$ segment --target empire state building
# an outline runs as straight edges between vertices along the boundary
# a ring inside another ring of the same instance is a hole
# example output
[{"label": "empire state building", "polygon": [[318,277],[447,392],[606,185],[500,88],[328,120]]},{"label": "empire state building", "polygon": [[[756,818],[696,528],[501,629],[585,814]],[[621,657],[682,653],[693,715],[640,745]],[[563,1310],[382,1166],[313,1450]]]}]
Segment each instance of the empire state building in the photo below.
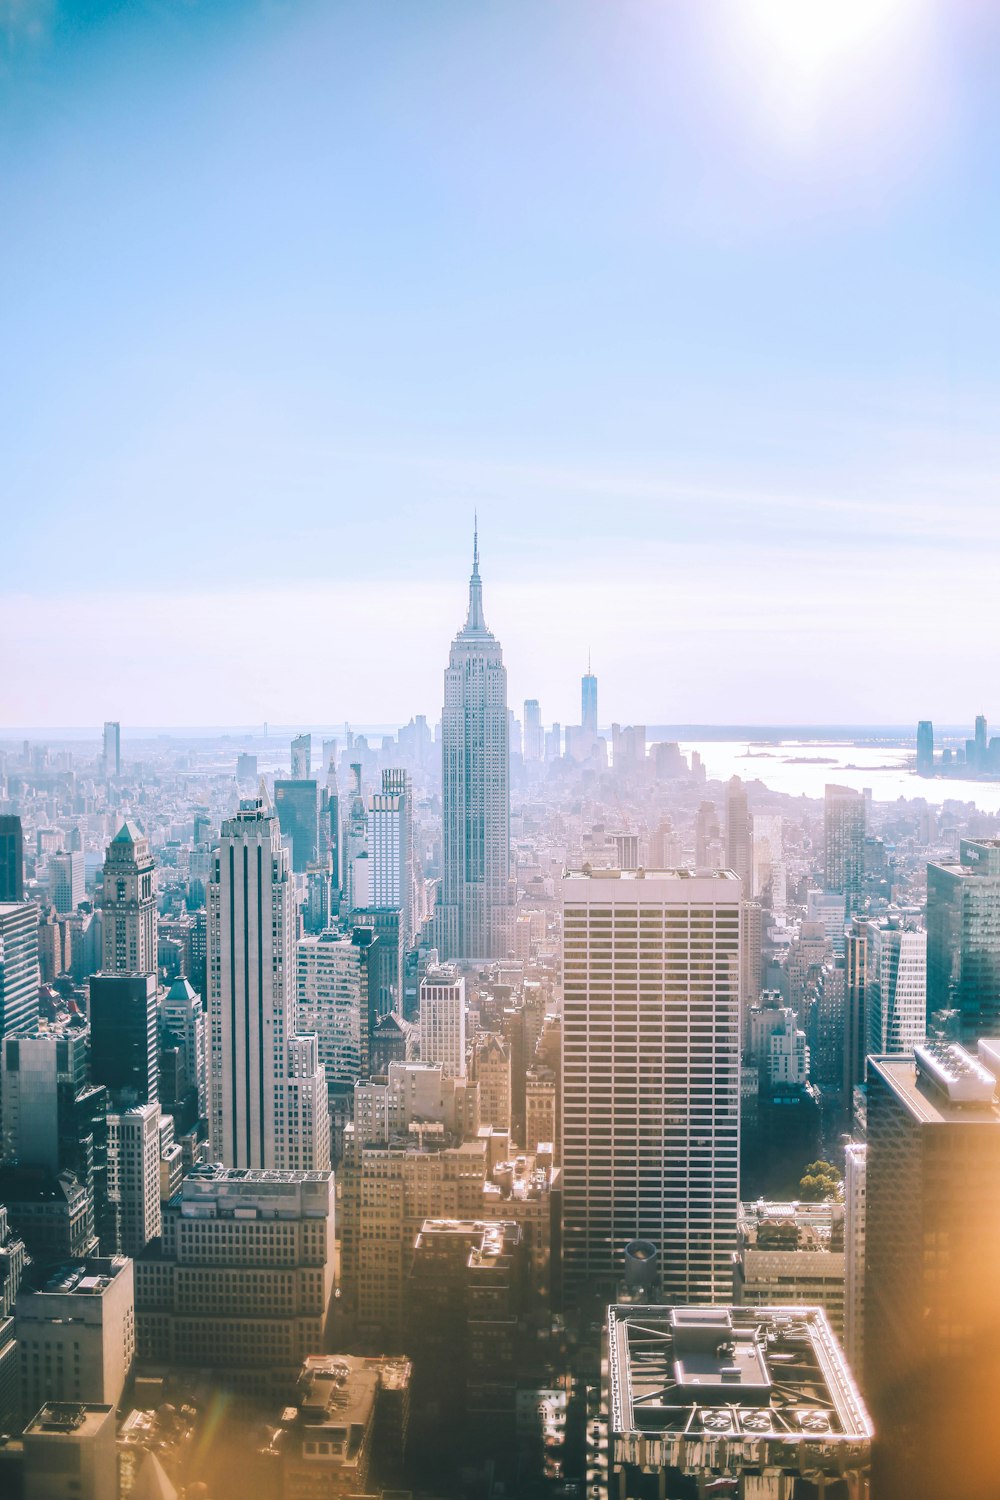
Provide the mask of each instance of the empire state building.
[{"label": "empire state building", "polygon": [[466,623],[453,641],[445,674],[442,725],[443,873],[436,919],[436,942],[443,958],[465,961],[483,961],[507,958],[511,948],[513,905],[509,842],[509,769],[507,679],[500,644],[484,622],[477,532]]}]

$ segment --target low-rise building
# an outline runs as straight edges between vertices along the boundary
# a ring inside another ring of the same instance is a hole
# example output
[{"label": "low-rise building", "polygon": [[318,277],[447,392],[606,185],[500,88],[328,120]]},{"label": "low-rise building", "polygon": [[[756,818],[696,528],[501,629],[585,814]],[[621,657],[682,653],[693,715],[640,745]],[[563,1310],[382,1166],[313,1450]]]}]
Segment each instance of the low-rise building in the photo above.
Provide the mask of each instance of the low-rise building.
[{"label": "low-rise building", "polygon": [[221,1380],[247,1390],[271,1391],[272,1383],[293,1377],[308,1354],[323,1346],[334,1285],[334,1182],[332,1173],[210,1166],[197,1167],[183,1179],[181,1190],[163,1209],[163,1237],[150,1245],[136,1261],[136,1300],[139,1356],[142,1360],[209,1369]]},{"label": "low-rise building", "polygon": [[135,1302],[133,1262],[126,1257],[97,1257],[67,1264],[51,1274],[37,1290],[22,1289],[16,1303],[15,1324],[19,1356],[22,1419],[27,1419],[47,1401],[118,1404],[131,1372],[135,1353]]},{"label": "low-rise building", "polygon": [[804,1202],[778,1203],[760,1200],[741,1204],[737,1224],[737,1249],[734,1255],[734,1302],[741,1306],[805,1305],[823,1307],[837,1338],[843,1338],[845,1262],[844,1241],[844,1206],[837,1202],[808,1203]]},{"label": "low-rise building", "polygon": [[612,1305],[608,1311],[608,1384],[605,1399],[608,1445],[608,1490],[625,1500],[658,1491],[662,1495],[702,1494],[729,1481],[730,1492],[760,1500],[784,1500],[804,1480],[817,1495],[829,1484],[847,1500],[866,1500],[870,1470],[872,1426],[852,1374],[821,1308],[771,1306],[766,1308]]}]

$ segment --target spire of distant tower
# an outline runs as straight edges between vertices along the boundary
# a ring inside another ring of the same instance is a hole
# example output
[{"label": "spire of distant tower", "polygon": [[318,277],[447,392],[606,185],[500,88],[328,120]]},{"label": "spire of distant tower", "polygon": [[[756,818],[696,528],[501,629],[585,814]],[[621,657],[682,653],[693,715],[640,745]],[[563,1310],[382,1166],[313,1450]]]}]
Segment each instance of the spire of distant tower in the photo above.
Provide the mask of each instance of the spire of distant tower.
[{"label": "spire of distant tower", "polygon": [[478,527],[478,515],[476,511],[474,523],[474,546],[473,567],[470,579],[469,596],[469,609],[465,629],[469,631],[485,631],[486,627],[483,614],[482,597],[482,583],[479,572]]}]

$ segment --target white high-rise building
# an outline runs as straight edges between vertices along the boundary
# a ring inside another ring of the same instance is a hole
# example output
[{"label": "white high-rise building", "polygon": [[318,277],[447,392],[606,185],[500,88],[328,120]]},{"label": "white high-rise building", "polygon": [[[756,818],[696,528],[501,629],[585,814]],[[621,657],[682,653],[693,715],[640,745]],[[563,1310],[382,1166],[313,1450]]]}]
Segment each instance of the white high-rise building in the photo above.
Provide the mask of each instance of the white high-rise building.
[{"label": "white high-rise building", "polygon": [[367,906],[379,910],[397,910],[401,911],[400,940],[404,950],[412,946],[414,927],[414,874],[412,800],[412,786],[408,773],[401,769],[385,769],[382,774],[382,791],[370,796],[368,819],[369,885]]},{"label": "white high-rise building", "polygon": [[466,1035],[465,980],[453,966],[429,968],[420,987],[420,1059],[423,1064],[441,1064],[447,1076],[464,1077],[466,1070]]},{"label": "white high-rise building", "polygon": [[158,965],[158,925],[155,880],[155,865],[147,838],[132,820],[126,819],[118,833],[108,846],[104,865],[103,892],[102,944],[103,948],[102,969],[104,973],[156,973]]},{"label": "white high-rise building", "polygon": [[106,721],[103,727],[102,756],[104,777],[109,778],[120,775],[121,767],[121,738],[120,723],[116,721]]},{"label": "white high-rise building", "polygon": [[740,880],[731,872],[593,870],[569,873],[563,881],[564,943],[563,1068],[563,1254],[565,1291],[572,1301],[588,1288],[613,1293],[622,1272],[624,1246],[635,1238],[649,1241],[659,1250],[664,1301],[684,1303],[730,1298],[739,1196],[740,992]]},{"label": "white high-rise building", "polygon": [[852,1369],[860,1372],[864,1366],[865,1265],[867,1191],[867,1145],[851,1143],[845,1148],[845,1178],[844,1197],[845,1219],[845,1351]]},{"label": "white high-rise building", "polygon": [[158,1103],[144,1103],[122,1111],[108,1113],[108,1187],[111,1198],[118,1202],[120,1210],[120,1244],[123,1254],[135,1257],[161,1233],[160,1171],[160,1112]]},{"label": "white high-rise building", "polygon": [[924,1040],[926,1033],[927,955],[927,933],[922,930],[905,930],[897,920],[890,920],[888,924],[870,922],[865,997],[869,1055],[907,1053]]},{"label": "white high-rise building", "polygon": [[300,939],[297,946],[297,1023],[300,1031],[317,1035],[319,1061],[324,1070],[328,1086],[352,1084],[365,1073],[367,1064],[363,1046],[364,1021],[369,1005],[370,948],[331,930]]},{"label": "white high-rise building", "polygon": [[[302,1073],[308,1051],[299,1046],[295,1030],[296,899],[288,852],[282,845],[279,822],[265,797],[242,799],[236,816],[224,821],[208,889],[208,981],[210,1032],[210,1140],[217,1159],[229,1167],[260,1167],[286,1170],[293,1159],[298,1170],[322,1171],[330,1167],[325,1075],[316,1058],[311,1078]],[[321,1118],[327,1121],[326,1149],[323,1143]],[[307,1108],[305,1097],[310,1087],[315,1097]]]},{"label": "white high-rise building", "polygon": [[506,672],[499,643],[484,621],[477,536],[466,624],[453,641],[444,681],[444,704],[441,723],[443,830],[441,891],[436,916],[436,945],[443,959],[476,960],[507,959],[513,943],[513,892],[510,868],[509,829],[509,757]]}]

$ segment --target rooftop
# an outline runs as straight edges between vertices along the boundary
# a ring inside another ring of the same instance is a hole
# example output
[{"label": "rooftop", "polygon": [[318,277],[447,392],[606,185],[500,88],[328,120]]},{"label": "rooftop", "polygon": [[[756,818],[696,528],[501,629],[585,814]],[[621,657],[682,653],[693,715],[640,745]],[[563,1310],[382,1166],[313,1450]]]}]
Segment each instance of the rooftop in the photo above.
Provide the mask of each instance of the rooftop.
[{"label": "rooftop", "polygon": [[1000,1069],[1000,1040],[982,1039],[977,1057],[957,1043],[927,1042],[916,1048],[914,1054],[888,1054],[869,1058],[869,1069],[882,1078],[914,1119],[923,1124],[968,1123],[1000,1125],[1000,1101],[997,1097],[997,1074]]},{"label": "rooftop", "polygon": [[81,1439],[91,1436],[103,1428],[109,1416],[113,1417],[114,1407],[110,1405],[52,1401],[45,1404],[24,1430],[24,1437],[29,1440],[39,1436]]},{"label": "rooftop", "polygon": [[563,877],[565,882],[605,881],[630,883],[642,881],[706,881],[739,883],[739,878],[733,871],[726,869],[714,869],[694,870],[687,868],[640,868],[633,870],[613,868],[595,868],[586,865],[581,869],[565,870]]},{"label": "rooftop", "polygon": [[616,1461],[639,1462],[644,1467],[671,1464],[696,1473],[707,1463],[703,1449],[725,1436],[730,1448],[725,1462],[738,1472],[741,1441],[747,1445],[747,1462],[798,1465],[801,1443],[817,1445],[809,1457],[819,1462],[818,1444],[831,1445],[831,1464],[837,1445],[853,1446],[858,1460],[866,1463],[873,1428],[846,1361],[820,1308],[686,1307],[613,1305],[608,1310],[609,1360],[609,1430],[616,1445]]},{"label": "rooftop", "polygon": [[101,1296],[122,1272],[128,1268],[129,1260],[126,1256],[92,1257],[86,1260],[69,1262],[53,1271],[35,1295],[67,1294]]}]

